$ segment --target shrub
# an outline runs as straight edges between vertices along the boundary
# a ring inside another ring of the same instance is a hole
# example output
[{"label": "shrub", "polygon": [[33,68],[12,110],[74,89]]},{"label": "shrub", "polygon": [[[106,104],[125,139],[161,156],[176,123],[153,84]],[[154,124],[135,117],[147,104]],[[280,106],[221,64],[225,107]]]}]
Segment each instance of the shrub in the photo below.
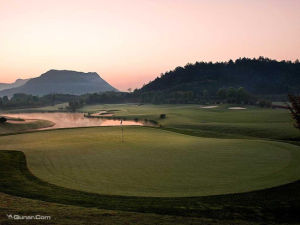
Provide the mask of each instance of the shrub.
[{"label": "shrub", "polygon": [[7,120],[5,117],[0,117],[0,123],[5,123]]},{"label": "shrub", "polygon": [[160,117],[161,119],[165,119],[166,118],[166,114],[160,114]]},{"label": "shrub", "polygon": [[288,95],[291,105],[290,107],[289,105],[289,109],[295,122],[295,127],[299,129],[300,129],[300,96],[298,96]]},{"label": "shrub", "polygon": [[258,100],[258,105],[261,107],[271,107],[272,105],[273,104],[269,101],[265,100],[260,100],[259,102]]}]

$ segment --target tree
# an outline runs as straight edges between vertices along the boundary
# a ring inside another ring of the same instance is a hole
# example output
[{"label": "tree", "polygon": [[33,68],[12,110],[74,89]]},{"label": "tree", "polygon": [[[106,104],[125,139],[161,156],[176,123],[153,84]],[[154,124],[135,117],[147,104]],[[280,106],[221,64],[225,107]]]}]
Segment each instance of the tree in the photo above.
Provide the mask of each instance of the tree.
[{"label": "tree", "polygon": [[238,99],[236,99],[238,104],[244,103],[242,104],[244,104],[248,102],[248,94],[244,88],[242,87],[241,87],[237,89],[236,96],[237,94],[236,98]]},{"label": "tree", "polygon": [[50,96],[51,102],[52,107],[54,104],[55,106],[55,101],[56,99],[54,94],[53,94]]},{"label": "tree", "polygon": [[202,92],[202,96],[204,101],[205,101],[206,104],[209,96],[209,95],[207,90],[205,88]]},{"label": "tree", "polygon": [[295,122],[295,124],[294,124],[296,128],[300,129],[300,96],[298,96],[288,95],[289,99],[289,100],[291,104],[289,107],[289,109]]},{"label": "tree", "polygon": [[217,93],[218,98],[222,100],[224,100],[225,99],[227,94],[227,90],[224,88],[220,88]]},{"label": "tree", "polygon": [[231,88],[228,88],[227,93],[227,98],[229,103],[235,103],[236,96],[237,92],[236,89],[232,88],[234,87],[229,87]]},{"label": "tree", "polygon": [[4,105],[8,103],[9,101],[9,100],[7,96],[3,96],[2,100],[3,104]]},{"label": "tree", "polygon": [[68,104],[68,109],[73,112],[75,112],[75,111],[83,106],[83,102],[79,100],[80,101],[76,100],[78,101],[70,101]]}]

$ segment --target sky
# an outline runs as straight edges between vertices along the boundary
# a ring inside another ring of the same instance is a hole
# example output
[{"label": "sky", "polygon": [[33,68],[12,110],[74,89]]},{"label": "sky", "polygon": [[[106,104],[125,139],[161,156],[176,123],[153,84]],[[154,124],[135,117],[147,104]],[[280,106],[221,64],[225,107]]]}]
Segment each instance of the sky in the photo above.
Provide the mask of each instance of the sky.
[{"label": "sky", "polygon": [[87,72],[97,72],[101,77],[120,90],[124,90],[138,88],[161,74],[174,68],[198,61],[225,61],[242,57],[256,57],[263,56],[279,60],[295,60],[300,58],[300,0],[294,0],[135,0],[28,0],[24,1],[16,0],[0,0],[0,82],[12,82],[18,78],[25,78],[36,77],[51,69],[66,69]]}]

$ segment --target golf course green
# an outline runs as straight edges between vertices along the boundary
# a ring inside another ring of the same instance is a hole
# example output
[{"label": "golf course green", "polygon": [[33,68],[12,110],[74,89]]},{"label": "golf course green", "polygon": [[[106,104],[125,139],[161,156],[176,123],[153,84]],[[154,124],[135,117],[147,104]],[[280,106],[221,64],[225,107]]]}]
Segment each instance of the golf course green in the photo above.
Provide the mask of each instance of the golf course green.
[{"label": "golf course green", "polygon": [[[299,213],[295,213],[300,201],[300,133],[294,126],[288,110],[246,106],[242,109],[231,109],[235,105],[218,105],[214,107],[197,105],[154,105],[132,104],[102,104],[100,105],[87,105],[77,111],[89,115],[97,115],[101,118],[100,112],[106,112],[103,119],[134,120],[155,127],[123,126],[125,139],[122,143],[122,130],[120,126],[68,128],[32,131],[36,129],[52,126],[51,117],[43,114],[44,120],[37,120],[4,124],[0,125],[0,189],[0,198],[14,203],[8,208],[14,212],[28,214],[32,212],[29,205],[48,203],[54,217],[62,220],[53,224],[85,224],[85,219],[77,219],[85,215],[87,208],[110,210],[115,215],[125,211],[131,211],[135,218],[146,213],[168,217],[172,215],[177,218],[170,224],[175,224],[182,215],[185,222],[195,220],[208,224],[203,218],[210,218],[218,224],[235,224],[228,220],[242,220],[240,224],[253,224],[264,221],[266,225],[280,221],[297,222]],[[0,111],[4,114],[33,112],[37,113],[50,112],[61,112],[61,104],[48,107],[9,111]],[[65,204],[72,208],[63,215],[60,207],[53,203]],[[121,218],[119,224],[126,224],[127,219]],[[102,222],[106,218],[106,214],[100,217]],[[0,207],[7,207],[4,203],[0,203]],[[151,224],[156,224],[152,217]],[[61,222],[68,218],[69,222]],[[42,213],[42,207],[37,212]],[[23,206],[26,199],[27,205]]]},{"label": "golf course green", "polygon": [[30,171],[40,179],[55,185],[77,190],[101,194],[116,195],[156,197],[170,197],[201,196],[245,192],[277,186],[295,181],[300,178],[300,154],[299,147],[290,144],[264,140],[226,139],[195,137],[155,128],[143,127],[124,127],[124,143],[121,139],[121,127],[98,127],[96,128],[64,129],[5,136],[0,137],[0,149],[7,150],[19,150],[25,153]]}]

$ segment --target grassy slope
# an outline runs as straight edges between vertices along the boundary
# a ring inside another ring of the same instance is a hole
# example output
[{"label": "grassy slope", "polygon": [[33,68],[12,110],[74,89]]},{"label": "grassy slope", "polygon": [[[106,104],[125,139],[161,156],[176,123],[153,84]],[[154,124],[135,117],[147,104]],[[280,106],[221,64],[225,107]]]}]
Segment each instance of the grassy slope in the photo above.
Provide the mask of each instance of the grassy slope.
[{"label": "grassy slope", "polygon": [[[94,208],[89,208],[74,206],[52,203],[42,201],[23,198],[0,193],[0,211],[5,208],[5,214],[0,214],[0,224],[7,225],[24,224],[39,225],[43,224],[60,225],[84,225],[88,224],[99,225],[121,225],[128,224],[151,225],[155,224],[158,225],[182,225],[186,224],[195,225],[230,225],[234,224],[241,225],[255,225],[258,223],[249,222],[240,220],[236,221],[227,220],[223,221],[212,219],[189,217],[184,217],[167,215],[163,215],[147,213],[142,213],[128,212],[113,210],[106,210]],[[34,220],[27,223],[24,221],[14,221],[7,218],[6,214],[19,215],[50,215],[52,220],[46,221]]]},{"label": "grassy slope", "polygon": [[48,127],[53,125],[53,123],[52,122],[43,120],[38,120],[36,121],[29,122],[23,123],[18,123],[20,124],[14,123],[9,123],[0,124],[0,135],[12,134],[16,133],[25,132],[29,130],[33,130]]},{"label": "grassy slope", "polygon": [[197,196],[244,192],[254,190],[266,188],[292,182],[300,178],[300,148],[289,144],[266,141],[262,141],[235,139],[223,139],[203,138],[184,135],[153,128],[141,127],[124,127],[125,143],[121,143],[121,131],[119,127],[99,127],[94,128],[68,129],[0,137],[0,149],[17,149],[23,151],[27,157],[30,170],[38,177],[50,183],[74,189],[96,193],[137,196]]}]

